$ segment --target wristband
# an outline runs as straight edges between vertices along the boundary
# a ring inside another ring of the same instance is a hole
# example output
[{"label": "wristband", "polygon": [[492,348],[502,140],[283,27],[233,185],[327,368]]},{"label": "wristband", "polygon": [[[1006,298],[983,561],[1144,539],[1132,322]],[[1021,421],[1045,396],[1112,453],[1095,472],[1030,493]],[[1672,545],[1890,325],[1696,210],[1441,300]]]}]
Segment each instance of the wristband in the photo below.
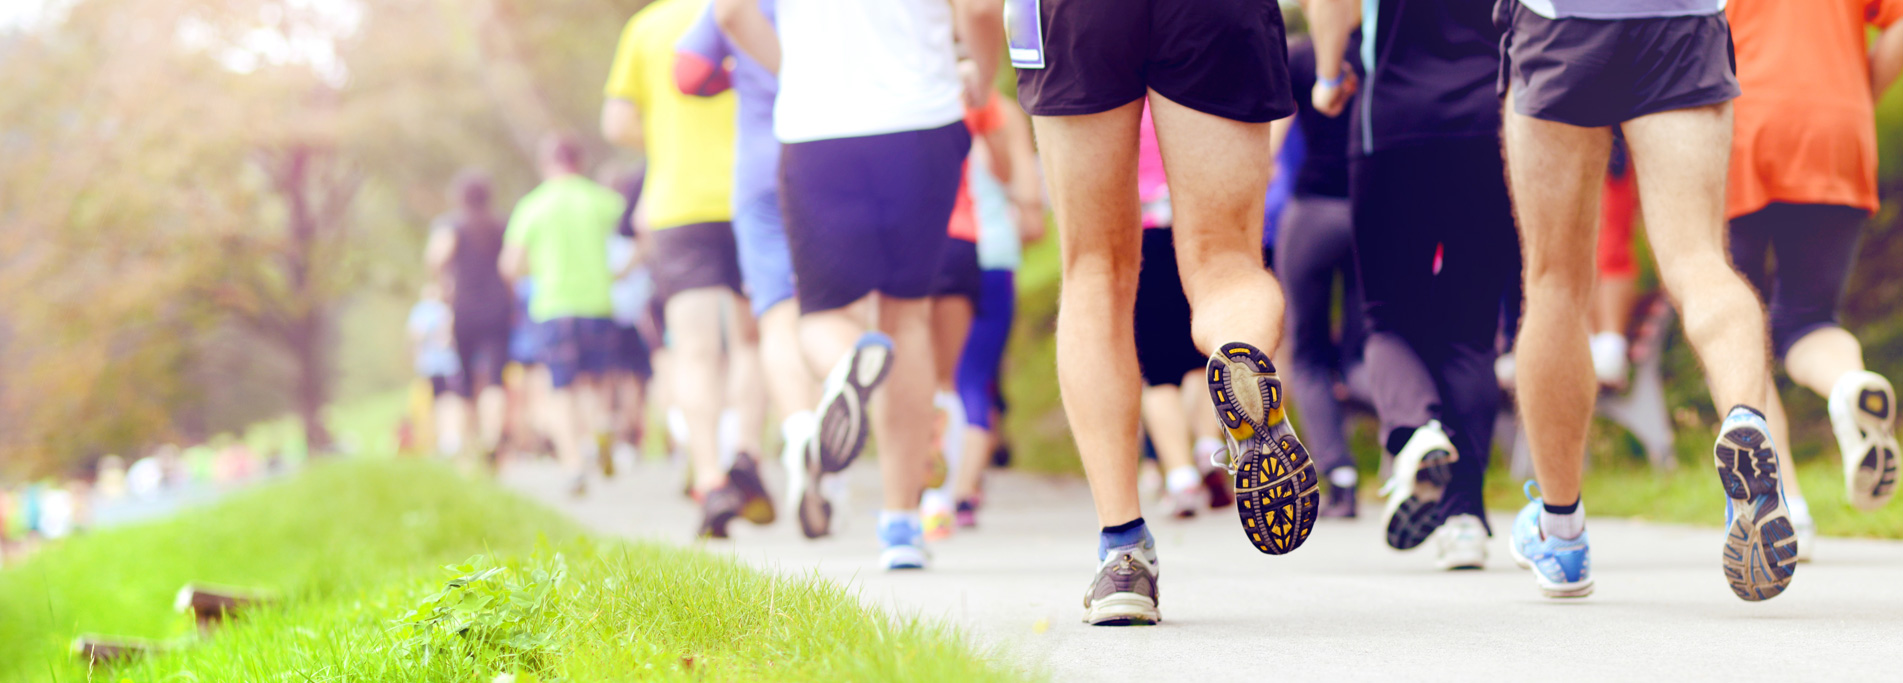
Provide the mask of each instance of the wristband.
[{"label": "wristband", "polygon": [[1316,75],[1317,83],[1332,89],[1339,88],[1345,82],[1346,71],[1342,70],[1335,78],[1331,79],[1323,77],[1319,72]]}]

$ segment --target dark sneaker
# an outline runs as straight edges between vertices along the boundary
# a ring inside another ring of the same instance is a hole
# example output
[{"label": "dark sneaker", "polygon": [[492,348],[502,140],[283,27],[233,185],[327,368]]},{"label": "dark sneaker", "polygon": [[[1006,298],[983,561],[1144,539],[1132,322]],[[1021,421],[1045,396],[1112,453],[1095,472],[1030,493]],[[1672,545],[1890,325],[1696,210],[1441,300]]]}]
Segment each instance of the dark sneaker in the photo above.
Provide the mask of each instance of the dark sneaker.
[{"label": "dark sneaker", "polygon": [[1441,502],[1446,486],[1452,479],[1451,465],[1459,456],[1438,421],[1430,421],[1415,431],[1393,460],[1391,477],[1380,492],[1388,497],[1383,512],[1383,524],[1388,545],[1396,549],[1405,550],[1417,547],[1428,539],[1444,522],[1446,515]]},{"label": "dark sneaker", "polygon": [[860,338],[852,351],[836,365],[825,381],[824,393],[818,408],[819,422],[816,438],[823,473],[843,471],[863,451],[869,429],[869,402],[872,392],[884,379],[890,371],[893,344],[889,336],[876,332],[868,332]]},{"label": "dark sneaker", "polygon": [[772,523],[776,517],[773,504],[758,473],[757,462],[753,456],[743,452],[736,455],[734,463],[728,474],[730,486],[737,489],[742,495],[744,500],[739,514],[753,524],[763,525]]},{"label": "dark sneaker", "polygon": [[975,528],[977,524],[977,515],[979,504],[975,499],[962,499],[956,502],[954,515],[956,526],[960,528]]},{"label": "dark sneaker", "polygon": [[1358,511],[1357,493],[1355,487],[1345,487],[1331,486],[1319,514],[1323,518],[1353,519],[1357,517]]},{"label": "dark sneaker", "polygon": [[1714,447],[1714,459],[1726,497],[1726,536],[1722,558],[1723,571],[1734,593],[1746,601],[1763,601],[1780,595],[1792,581],[1798,553],[1798,542],[1781,486],[1776,451],[1764,419],[1745,409],[1734,409],[1721,426],[1721,435]]},{"label": "dark sneaker", "polygon": [[1319,480],[1312,460],[1290,426],[1283,408],[1284,390],[1267,355],[1249,344],[1236,342],[1223,345],[1209,360],[1207,370],[1209,390],[1219,418],[1228,435],[1230,462],[1218,464],[1234,475],[1239,518],[1250,541],[1261,553],[1280,555],[1298,548],[1311,533],[1319,508]]},{"label": "dark sneaker", "polygon": [[1203,484],[1208,493],[1208,504],[1211,509],[1222,509],[1235,504],[1235,497],[1230,480],[1226,472],[1217,468],[1213,468],[1206,471],[1203,476]]},{"label": "dark sneaker", "polygon": [[1084,600],[1086,611],[1083,619],[1087,624],[1108,626],[1153,625],[1159,622],[1156,561],[1151,550],[1136,546],[1114,549],[1101,565]]},{"label": "dark sneaker", "polygon": [[745,495],[731,482],[708,492],[702,499],[703,520],[698,535],[705,538],[724,539],[729,538],[728,527],[732,520],[739,516],[746,501]]}]

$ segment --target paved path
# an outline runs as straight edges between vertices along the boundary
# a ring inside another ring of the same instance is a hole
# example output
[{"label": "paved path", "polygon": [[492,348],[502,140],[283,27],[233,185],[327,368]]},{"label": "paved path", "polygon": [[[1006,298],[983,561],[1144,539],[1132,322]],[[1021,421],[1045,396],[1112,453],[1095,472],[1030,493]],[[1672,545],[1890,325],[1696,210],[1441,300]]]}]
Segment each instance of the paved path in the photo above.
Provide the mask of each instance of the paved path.
[{"label": "paved path", "polygon": [[[1596,595],[1561,603],[1540,598],[1529,575],[1511,564],[1503,536],[1495,537],[1486,571],[1447,573],[1433,570],[1431,548],[1403,554],[1385,548],[1375,522],[1323,522],[1302,550],[1278,559],[1257,554],[1238,534],[1236,518],[1227,511],[1185,523],[1153,522],[1159,540],[1162,625],[1148,628],[1093,628],[1081,624],[1081,598],[1094,569],[1095,527],[1087,490],[1080,479],[994,475],[982,527],[933,546],[934,564],[929,571],[887,574],[874,568],[878,547],[872,535],[877,471],[862,464],[852,470],[855,505],[836,537],[808,543],[787,517],[766,528],[736,524],[734,540],[707,546],[773,570],[819,575],[850,584],[870,603],[957,623],[982,645],[1055,680],[1495,680],[1870,680],[1903,678],[1903,543],[1831,539],[1818,541],[1818,562],[1801,566],[1791,590],[1766,604],[1746,604],[1733,596],[1719,574],[1720,530],[1594,519]],[[679,492],[679,474],[657,464],[623,475],[578,500],[562,495],[561,479],[549,465],[523,465],[505,477],[512,487],[567,512],[600,532],[686,544],[698,515]]]}]

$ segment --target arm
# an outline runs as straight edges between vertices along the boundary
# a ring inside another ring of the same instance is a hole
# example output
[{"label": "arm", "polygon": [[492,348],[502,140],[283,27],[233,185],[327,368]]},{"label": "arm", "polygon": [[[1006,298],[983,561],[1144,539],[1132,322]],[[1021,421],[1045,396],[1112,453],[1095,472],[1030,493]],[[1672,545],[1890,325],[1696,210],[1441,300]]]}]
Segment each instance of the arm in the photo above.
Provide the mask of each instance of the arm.
[{"label": "arm", "polygon": [[616,146],[637,152],[643,150],[644,142],[639,111],[632,101],[621,99],[609,99],[604,104],[601,116],[601,131],[604,138]]},{"label": "arm", "polygon": [[1880,100],[1903,71],[1903,22],[1897,22],[1882,30],[1870,49],[1870,67],[1873,97]]},{"label": "arm", "polygon": [[512,283],[529,274],[527,264],[525,248],[519,244],[505,244],[498,261],[498,269],[503,278]]},{"label": "arm", "polygon": [[[1294,116],[1275,120],[1271,122],[1270,137],[1269,158],[1274,159],[1279,157],[1290,132]],[[1272,167],[1270,183],[1274,183],[1273,171]]]},{"label": "arm", "polygon": [[1020,239],[1027,244],[1041,241],[1046,234],[1044,188],[1029,121],[1014,104],[1005,105],[999,126],[987,139],[994,167],[1002,167],[1005,171],[995,173],[999,179],[1007,184],[1015,210]]},{"label": "arm", "polygon": [[736,48],[772,73],[778,74],[780,67],[781,48],[776,29],[761,10],[757,0],[715,0],[713,7],[714,17],[721,31],[729,38]]},{"label": "arm", "polygon": [[456,234],[453,228],[438,227],[432,230],[425,247],[424,253],[426,265],[434,276],[441,277],[444,272],[456,246]]},{"label": "arm", "polygon": [[[1331,116],[1339,115],[1354,90],[1354,75],[1344,68],[1349,37],[1362,21],[1360,1],[1355,0],[1305,0],[1303,4],[1309,21],[1316,54],[1317,83],[1310,93],[1316,110]],[[1340,85],[1330,85],[1331,81]]]},{"label": "arm", "polygon": [[975,109],[983,106],[992,93],[992,83],[996,76],[1001,54],[1004,50],[1003,13],[1003,0],[954,0],[954,14],[958,32],[976,69],[970,71],[965,84],[967,108]]}]

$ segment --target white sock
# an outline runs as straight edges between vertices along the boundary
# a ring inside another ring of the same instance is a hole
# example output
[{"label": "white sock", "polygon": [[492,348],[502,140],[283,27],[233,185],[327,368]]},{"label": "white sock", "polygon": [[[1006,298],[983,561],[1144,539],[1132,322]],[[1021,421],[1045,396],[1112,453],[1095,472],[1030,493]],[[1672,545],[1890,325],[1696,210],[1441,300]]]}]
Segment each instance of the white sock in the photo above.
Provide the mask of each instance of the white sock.
[{"label": "white sock", "polygon": [[717,443],[720,456],[720,467],[724,470],[731,468],[736,458],[740,434],[740,422],[738,413],[730,408],[722,412],[719,419],[717,435],[718,439]]},{"label": "white sock", "polygon": [[1200,470],[1194,466],[1181,466],[1168,471],[1165,482],[1166,488],[1170,493],[1180,493],[1200,486],[1202,481]]},{"label": "white sock", "polygon": [[1577,539],[1585,531],[1585,521],[1583,500],[1572,513],[1564,515],[1556,515],[1547,511],[1543,507],[1540,513],[1539,526],[1544,535],[1565,540]]},{"label": "white sock", "polygon": [[668,409],[666,415],[666,422],[668,431],[674,442],[684,449],[688,439],[689,427],[684,411],[677,407]]},{"label": "white sock", "polygon": [[1329,472],[1329,479],[1331,484],[1337,488],[1350,488],[1355,486],[1358,482],[1358,472],[1355,468],[1343,466],[1335,468]]},{"label": "white sock", "polygon": [[1622,381],[1628,368],[1628,341],[1622,334],[1606,332],[1593,335],[1590,339],[1589,346],[1595,373],[1602,382]]}]

